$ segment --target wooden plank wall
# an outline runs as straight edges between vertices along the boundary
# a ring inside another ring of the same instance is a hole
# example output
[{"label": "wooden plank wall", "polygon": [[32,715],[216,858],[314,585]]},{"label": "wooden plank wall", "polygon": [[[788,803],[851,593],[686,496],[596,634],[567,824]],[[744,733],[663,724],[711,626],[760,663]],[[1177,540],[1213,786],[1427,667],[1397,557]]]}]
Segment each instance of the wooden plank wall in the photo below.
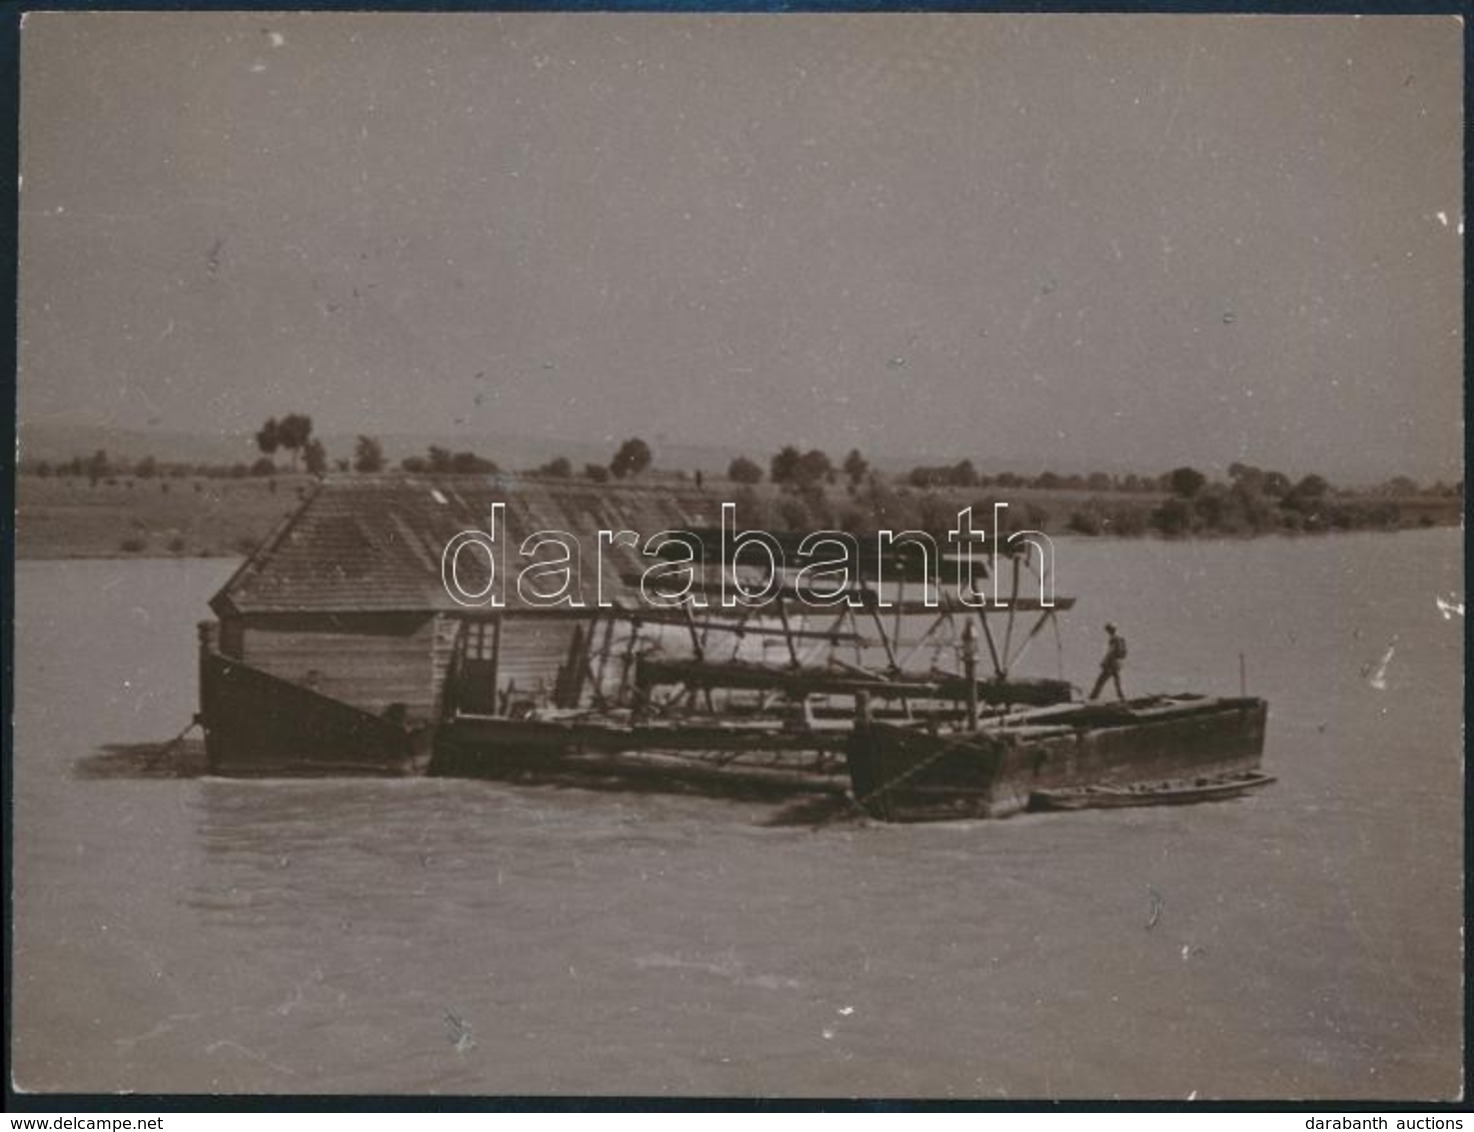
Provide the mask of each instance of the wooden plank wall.
[{"label": "wooden plank wall", "polygon": [[433,720],[437,708],[436,659],[436,618],[432,615],[372,615],[356,614],[249,618],[244,622],[241,660],[260,669],[374,713],[381,713],[392,703],[403,703],[410,718]]},{"label": "wooden plank wall", "polygon": [[[225,634],[240,640],[238,658],[254,667],[376,714],[394,703],[403,703],[410,718],[437,720],[443,705],[443,691],[454,654],[459,621],[454,615],[342,614],[338,615],[263,615],[233,620]],[[496,668],[498,693],[515,689],[514,699],[550,705],[577,629],[589,623],[573,618],[507,614]],[[610,666],[609,675],[617,685],[622,657]]]},{"label": "wooden plank wall", "polygon": [[436,614],[432,630],[432,685],[434,692],[433,712],[437,718],[444,714],[444,693],[455,653],[457,638],[462,624],[458,619],[446,614]]},{"label": "wooden plank wall", "polygon": [[504,692],[515,683],[517,700],[527,699],[550,704],[560,671],[566,662],[574,634],[581,622],[574,618],[508,614],[504,619],[497,669],[498,691]]}]

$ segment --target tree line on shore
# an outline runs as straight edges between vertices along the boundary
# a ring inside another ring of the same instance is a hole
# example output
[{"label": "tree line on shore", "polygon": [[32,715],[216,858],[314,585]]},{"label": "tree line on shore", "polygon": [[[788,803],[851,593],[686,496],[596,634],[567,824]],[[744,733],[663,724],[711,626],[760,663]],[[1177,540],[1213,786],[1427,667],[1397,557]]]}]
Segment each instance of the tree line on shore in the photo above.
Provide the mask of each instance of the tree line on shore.
[{"label": "tree line on shore", "polygon": [[[122,477],[138,479],[227,478],[273,477],[282,470],[275,458],[278,451],[289,454],[289,472],[321,477],[331,470],[341,473],[376,474],[391,470],[379,439],[364,434],[356,437],[352,458],[331,459],[321,439],[314,436],[311,416],[295,413],[268,419],[253,437],[261,456],[253,462],[203,463],[158,460],[151,455],[136,459],[110,457],[104,448],[63,461],[22,460],[18,472],[43,477],[86,477],[93,486],[104,481],[113,482]],[[455,451],[431,444],[423,455],[412,455],[399,460],[398,469],[409,474],[495,474],[502,470],[496,462],[471,451]],[[600,482],[638,475],[649,469],[654,454],[643,439],[631,438],[622,443],[608,464],[586,463],[584,477]],[[573,478],[573,463],[561,456],[531,470],[531,474],[559,478]]]},{"label": "tree line on shore", "polygon": [[[739,515],[760,513],[788,529],[838,528],[857,532],[882,528],[914,528],[939,535],[954,526],[957,509],[971,505],[975,516],[991,516],[995,502],[1010,503],[1004,520],[1009,530],[1034,529],[1091,536],[1224,535],[1397,527],[1451,520],[1462,513],[1463,483],[1424,486],[1405,476],[1394,477],[1371,489],[1339,490],[1318,474],[1294,480],[1280,472],[1236,461],[1228,467],[1227,480],[1216,480],[1188,465],[1157,475],[1061,475],[1047,471],[1032,477],[1008,473],[980,475],[969,460],[943,466],[920,466],[889,480],[875,474],[856,449],[837,468],[821,450],[802,453],[790,445],[771,458],[766,478],[780,488],[777,499],[739,498]],[[761,467],[741,456],[729,467],[729,477],[751,491],[763,478]],[[994,489],[995,494],[976,496],[978,489]],[[842,483],[844,495],[830,491]]]},{"label": "tree line on shore", "polygon": [[[1462,512],[1463,483],[1424,485],[1402,475],[1371,488],[1344,491],[1314,473],[1295,480],[1275,470],[1234,462],[1219,481],[1187,465],[1159,474],[980,473],[969,459],[943,465],[919,465],[902,474],[882,474],[855,448],[837,465],[823,450],[785,445],[770,457],[766,469],[748,456],[735,457],[726,470],[741,522],[793,530],[827,528],[859,532],[885,528],[944,532],[955,524],[957,510],[971,504],[976,515],[991,514],[994,501],[1007,501],[1010,526],[1094,536],[1236,534],[1396,527]],[[274,457],[285,451],[291,472],[376,474],[391,470],[379,439],[359,434],[351,456],[331,460],[308,415],[294,413],[267,420],[253,438],[261,455],[254,463],[208,464],[110,458],[104,450],[65,461],[21,461],[18,471],[39,476],[84,477],[94,486],[100,481],[270,477],[281,471]],[[559,456],[527,472],[541,477],[599,482],[642,476],[651,470],[654,452],[642,438],[623,441],[607,464],[587,463],[579,474],[567,457]],[[476,453],[430,445],[424,454],[402,458],[397,468],[409,474],[494,474],[501,470],[495,461]],[[1046,494],[1009,499],[1008,491]],[[1406,513],[1409,500],[1421,501],[1414,514]]]}]

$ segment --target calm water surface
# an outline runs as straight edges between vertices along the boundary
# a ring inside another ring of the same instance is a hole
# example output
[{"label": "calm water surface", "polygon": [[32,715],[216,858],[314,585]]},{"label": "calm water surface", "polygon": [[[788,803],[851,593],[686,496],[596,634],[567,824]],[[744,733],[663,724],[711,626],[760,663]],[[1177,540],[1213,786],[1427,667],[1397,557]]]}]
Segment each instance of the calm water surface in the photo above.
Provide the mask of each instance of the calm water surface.
[{"label": "calm water surface", "polygon": [[232,567],[226,562],[21,562],[17,569],[13,1076],[18,1087],[43,1091],[761,1094],[1013,1097],[1453,1097],[1461,1085],[1462,618],[1442,615],[1434,597],[1463,599],[1459,531],[1231,543],[1061,542],[1060,589],[1082,598],[1066,622],[1062,656],[1049,639],[1033,657],[1042,673],[1092,679],[1107,617],[1120,622],[1131,643],[1127,690],[1237,691],[1239,652],[1246,654],[1250,689],[1272,699],[1267,766],[1281,781],[1256,797],[1215,805],[918,826],[773,826],[774,804],[451,781],[265,781],[83,777],[77,768],[105,745],[168,739],[195,710],[194,624]]}]

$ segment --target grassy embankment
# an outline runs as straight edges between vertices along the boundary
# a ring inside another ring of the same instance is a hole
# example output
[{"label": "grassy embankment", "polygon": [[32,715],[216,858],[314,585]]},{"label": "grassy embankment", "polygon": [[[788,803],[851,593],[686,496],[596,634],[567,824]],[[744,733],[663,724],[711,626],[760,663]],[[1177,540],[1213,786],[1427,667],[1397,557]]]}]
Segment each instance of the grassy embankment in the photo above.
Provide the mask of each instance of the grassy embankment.
[{"label": "grassy embankment", "polygon": [[100,557],[201,557],[242,556],[254,548],[284,516],[293,512],[311,482],[308,476],[240,479],[134,479],[120,478],[91,485],[85,477],[43,477],[24,475],[17,477],[17,556],[25,560]]},{"label": "grassy embankment", "polygon": [[[17,553],[23,559],[102,557],[241,556],[253,549],[284,516],[292,512],[313,481],[305,475],[282,474],[274,477],[146,479],[119,477],[90,484],[86,477],[18,476]],[[873,501],[856,499],[843,485],[829,485],[821,506],[794,507],[794,497],[767,483],[748,488],[709,476],[704,490],[721,501],[738,501],[743,524],[789,530],[797,520],[806,530],[826,526],[870,526],[877,517],[896,529],[919,526],[947,530],[960,507],[975,505],[975,522],[985,530],[992,518],[982,506],[990,499],[1007,500],[1013,525],[1032,525],[1051,534],[1143,535],[1155,532],[1150,516],[1170,498],[1163,492],[1104,492],[1026,488],[942,488],[925,491],[897,486],[887,489],[882,515],[876,515]],[[1328,502],[1343,507],[1392,507],[1393,521],[1376,524],[1379,529],[1458,524],[1463,516],[1460,498],[1424,494],[1395,499],[1341,493]],[[1081,524],[1080,516],[1095,516],[1091,524]]]}]

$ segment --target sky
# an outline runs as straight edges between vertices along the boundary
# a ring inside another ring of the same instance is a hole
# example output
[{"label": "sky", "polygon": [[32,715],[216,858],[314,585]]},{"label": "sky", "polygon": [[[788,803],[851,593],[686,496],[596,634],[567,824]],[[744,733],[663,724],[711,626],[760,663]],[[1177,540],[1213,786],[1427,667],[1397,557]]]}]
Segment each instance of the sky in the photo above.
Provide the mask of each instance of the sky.
[{"label": "sky", "polygon": [[498,434],[594,441],[638,435],[673,440],[770,452],[785,443],[913,458],[1075,469],[1221,468],[1233,461],[1359,481],[1399,474],[1462,479],[1462,25],[1452,17],[1310,16],[30,13],[22,30],[19,421],[245,434],[269,415],[307,411],[321,432]]}]

